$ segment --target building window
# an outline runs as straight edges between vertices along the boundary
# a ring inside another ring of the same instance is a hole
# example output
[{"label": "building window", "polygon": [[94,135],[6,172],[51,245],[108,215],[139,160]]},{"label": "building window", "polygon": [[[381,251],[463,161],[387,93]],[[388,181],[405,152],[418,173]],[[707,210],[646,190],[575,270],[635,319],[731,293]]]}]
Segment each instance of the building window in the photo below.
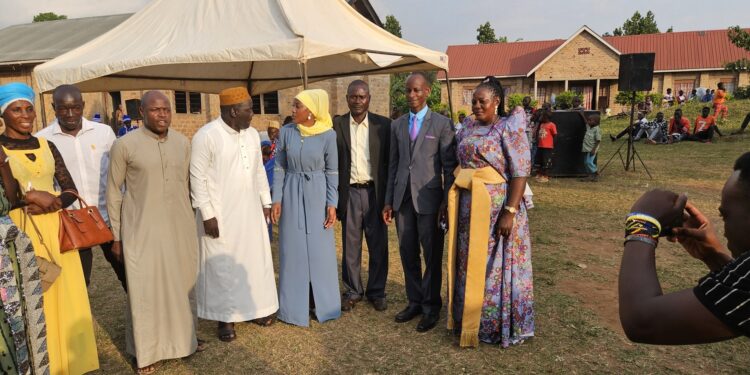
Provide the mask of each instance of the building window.
[{"label": "building window", "polygon": [[676,95],[678,94],[681,89],[686,97],[687,96],[688,96],[694,88],[695,84],[695,80],[676,80],[675,79],[674,84],[673,94]]},{"label": "building window", "polygon": [[200,114],[202,111],[202,105],[201,94],[197,92],[176,91],[174,92],[175,106],[175,112],[184,114],[188,113],[195,114]]},{"label": "building window", "polygon": [[727,79],[720,79],[720,82],[723,83],[725,91],[729,93],[734,93],[736,86],[735,80],[731,78]]},{"label": "building window", "polygon": [[465,89],[463,91],[462,97],[463,95],[463,104],[466,105],[471,105],[471,103],[473,95],[473,90],[469,90]]},{"label": "building window", "polygon": [[201,94],[196,92],[189,92],[190,113],[195,114],[200,114],[202,111],[202,107]]},{"label": "building window", "polygon": [[545,87],[537,87],[537,92],[536,99],[539,105],[544,104],[547,100],[547,88]]},{"label": "building window", "polygon": [[252,96],[252,109],[255,114],[279,114],[279,110],[278,91],[257,95]]},{"label": "building window", "polygon": [[185,91],[176,91],[174,92],[175,100],[175,112],[178,113],[187,113],[187,96]]},{"label": "building window", "polygon": [[255,95],[251,97],[252,99],[252,109],[254,114],[261,114],[262,112],[261,107],[262,109],[262,103],[261,96],[259,95]]},{"label": "building window", "polygon": [[263,114],[279,114],[279,108],[278,91],[262,94],[263,108]]}]

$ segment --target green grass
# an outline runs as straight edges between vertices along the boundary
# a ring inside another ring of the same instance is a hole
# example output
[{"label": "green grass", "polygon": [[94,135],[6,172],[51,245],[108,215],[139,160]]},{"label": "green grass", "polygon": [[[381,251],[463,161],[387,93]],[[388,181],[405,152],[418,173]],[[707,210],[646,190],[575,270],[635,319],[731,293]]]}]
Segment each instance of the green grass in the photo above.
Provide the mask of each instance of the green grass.
[{"label": "green grass", "polygon": [[[314,373],[487,373],[493,372],[528,373],[665,373],[750,373],[750,343],[745,337],[712,345],[665,347],[632,344],[623,336],[617,315],[617,278],[622,248],[622,226],[624,217],[633,201],[646,190],[659,187],[685,192],[721,228],[717,210],[720,191],[735,159],[750,148],[750,136],[723,137],[712,144],[685,143],[659,146],[638,144],[637,150],[655,178],[650,180],[638,163],[636,172],[625,172],[617,160],[611,164],[599,183],[586,183],[571,179],[554,179],[545,185],[533,184],[536,207],[531,212],[535,282],[536,337],[519,346],[506,349],[484,344],[477,349],[461,349],[444,327],[445,312],[440,327],[422,335],[414,331],[416,322],[396,324],[392,317],[406,303],[394,227],[390,228],[390,267],[387,287],[389,310],[379,314],[364,302],[337,321],[300,328],[281,323],[265,329],[251,324],[237,324],[238,339],[228,345],[217,340],[214,322],[200,321],[199,336],[209,341],[208,349],[189,358],[165,361],[157,368],[163,374]],[[124,295],[107,263],[97,253],[91,295],[102,373],[128,373],[132,371],[129,358],[124,353]],[[706,271],[703,265],[690,257],[678,246],[664,241],[657,250],[658,273],[666,292],[691,287]],[[720,128],[727,133],[735,130],[750,108],[750,101],[730,102],[730,118]],[[603,132],[615,134],[625,126],[627,120],[603,120]],[[599,158],[607,157],[618,147],[605,138]],[[686,105],[684,114],[692,121],[700,110],[700,105]]]}]

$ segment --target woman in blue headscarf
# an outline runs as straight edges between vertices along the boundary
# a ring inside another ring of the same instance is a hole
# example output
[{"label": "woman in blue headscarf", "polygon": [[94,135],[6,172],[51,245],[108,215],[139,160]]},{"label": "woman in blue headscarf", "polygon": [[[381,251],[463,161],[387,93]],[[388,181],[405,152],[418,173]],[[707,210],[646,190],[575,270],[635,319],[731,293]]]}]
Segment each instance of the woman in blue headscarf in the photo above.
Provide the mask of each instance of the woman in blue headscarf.
[{"label": "woman in blue headscarf", "polygon": [[35,255],[62,268],[62,272],[43,292],[43,307],[47,329],[46,345],[48,357],[48,372],[52,374],[81,374],[98,369],[98,358],[88,297],[79,256],[73,251],[61,253],[59,247],[59,210],[75,202],[74,194],[56,192],[55,184],[63,191],[76,191],[75,185],[56,146],[43,138],[36,138],[32,134],[36,117],[34,109],[34,93],[30,87],[19,82],[0,86],[0,113],[6,128],[0,138],[3,153],[1,162],[9,166],[20,190],[26,194],[20,204],[9,213],[10,219],[30,237]]},{"label": "woman in blue headscarf", "polygon": [[[18,187],[14,179],[4,150],[0,146],[0,274],[9,276],[0,278],[0,367],[4,373],[17,374],[41,374],[49,372],[45,323],[42,298],[42,284],[39,275],[39,268],[31,241],[27,235],[19,230],[7,214],[13,206],[19,206]],[[12,103],[16,101],[33,103],[33,91],[24,84],[8,84],[0,87],[0,112],[6,124],[5,115]],[[36,201],[36,194],[32,192],[29,199]],[[14,115],[9,112],[8,117]]]}]

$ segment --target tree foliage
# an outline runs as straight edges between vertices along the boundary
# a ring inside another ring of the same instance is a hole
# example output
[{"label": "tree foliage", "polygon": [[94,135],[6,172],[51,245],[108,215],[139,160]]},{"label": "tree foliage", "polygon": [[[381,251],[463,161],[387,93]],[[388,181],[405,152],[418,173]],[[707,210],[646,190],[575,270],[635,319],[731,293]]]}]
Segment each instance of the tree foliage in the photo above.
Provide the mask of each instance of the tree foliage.
[{"label": "tree foliage", "polygon": [[67,19],[67,15],[59,15],[53,12],[45,12],[37,14],[33,17],[33,21],[34,23],[47,21],[62,20]]},{"label": "tree foliage", "polygon": [[574,91],[564,91],[556,95],[555,100],[555,104],[556,108],[561,109],[568,109],[572,107],[573,98],[577,97],[582,100],[583,99],[582,95]]},{"label": "tree foliage", "polygon": [[[728,28],[728,37],[733,44],[738,47],[750,51],[750,34],[738,26]],[[726,69],[737,72],[750,70],[750,60],[745,58],[724,64]]]},{"label": "tree foliage", "polygon": [[479,44],[503,43],[507,42],[507,37],[503,36],[499,38],[496,37],[495,30],[488,21],[477,28],[477,40]]},{"label": "tree foliage", "polygon": [[386,21],[384,25],[384,29],[390,33],[402,39],[402,35],[401,26],[398,20],[392,15],[387,15],[386,17]]},{"label": "tree foliage", "polygon": [[637,10],[629,19],[626,19],[622,27],[615,28],[612,34],[616,36],[629,35],[654,34],[660,32],[657,26],[654,13],[649,10],[644,18]]}]

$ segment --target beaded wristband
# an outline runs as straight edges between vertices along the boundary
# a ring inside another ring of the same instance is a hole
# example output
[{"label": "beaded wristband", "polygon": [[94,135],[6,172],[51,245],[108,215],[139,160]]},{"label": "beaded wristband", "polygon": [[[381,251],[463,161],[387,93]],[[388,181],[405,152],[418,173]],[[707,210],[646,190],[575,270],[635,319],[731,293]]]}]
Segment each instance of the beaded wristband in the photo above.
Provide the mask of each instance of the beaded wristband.
[{"label": "beaded wristband", "polygon": [[655,248],[656,248],[658,244],[658,240],[654,239],[649,236],[637,235],[629,235],[625,237],[624,245],[631,241],[636,241],[646,243],[653,246]]},{"label": "beaded wristband", "polygon": [[648,222],[652,224],[658,228],[659,232],[661,232],[661,225],[659,221],[655,218],[649,215],[642,213],[636,212],[632,212],[627,216],[626,221],[626,222],[632,220],[630,219]]},{"label": "beaded wristband", "polygon": [[655,239],[659,237],[660,229],[652,223],[644,221],[637,219],[630,219],[626,223],[625,236],[632,235],[642,235],[650,237]]}]

